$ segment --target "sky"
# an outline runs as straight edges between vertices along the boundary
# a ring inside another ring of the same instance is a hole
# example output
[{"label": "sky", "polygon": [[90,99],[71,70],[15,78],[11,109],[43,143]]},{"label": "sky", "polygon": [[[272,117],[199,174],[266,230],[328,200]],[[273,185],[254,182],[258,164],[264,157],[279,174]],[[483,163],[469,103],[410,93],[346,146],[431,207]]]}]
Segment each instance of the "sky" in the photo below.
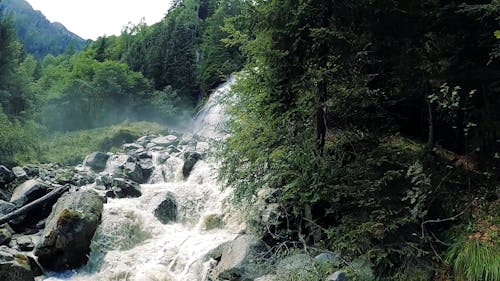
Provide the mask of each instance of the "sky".
[{"label": "sky", "polygon": [[125,25],[131,22],[135,24],[139,23],[142,18],[145,18],[145,22],[150,25],[160,21],[166,14],[170,6],[171,0],[27,0],[35,10],[39,10],[52,22],[60,22],[70,31],[85,39],[90,39],[94,40],[103,35],[119,35]]}]

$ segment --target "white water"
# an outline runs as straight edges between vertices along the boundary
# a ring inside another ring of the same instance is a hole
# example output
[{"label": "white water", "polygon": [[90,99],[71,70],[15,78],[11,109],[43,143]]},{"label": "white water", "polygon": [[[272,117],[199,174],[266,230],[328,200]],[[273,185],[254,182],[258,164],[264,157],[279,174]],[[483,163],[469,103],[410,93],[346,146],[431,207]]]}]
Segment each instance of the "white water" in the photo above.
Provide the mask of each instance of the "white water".
[{"label": "white water", "polygon": [[[128,280],[133,281],[186,281],[207,280],[207,272],[211,263],[205,256],[209,252],[221,244],[235,238],[240,227],[231,216],[225,213],[225,200],[229,195],[229,191],[222,192],[217,181],[218,170],[217,163],[209,157],[196,163],[188,179],[184,180],[181,173],[183,161],[181,152],[169,153],[160,151],[152,154],[155,168],[148,184],[141,185],[142,196],[138,198],[110,199],[104,206],[102,222],[92,241],[89,263],[79,270],[49,274],[38,280],[53,281],[65,280],[84,281]],[[232,79],[217,90],[209,100],[194,122],[193,132],[208,138],[223,138],[226,134],[222,129],[225,118],[224,107],[217,101],[229,91],[234,79]],[[154,210],[160,204],[167,194],[173,194],[176,200],[178,209],[177,222],[163,225],[154,215]],[[207,221],[215,217],[221,219],[222,225],[213,229],[206,230]],[[206,150],[210,145],[210,141],[204,142],[199,141],[195,146],[197,151]],[[177,146],[182,150],[189,150],[193,147]],[[117,168],[110,166],[107,171]]]}]

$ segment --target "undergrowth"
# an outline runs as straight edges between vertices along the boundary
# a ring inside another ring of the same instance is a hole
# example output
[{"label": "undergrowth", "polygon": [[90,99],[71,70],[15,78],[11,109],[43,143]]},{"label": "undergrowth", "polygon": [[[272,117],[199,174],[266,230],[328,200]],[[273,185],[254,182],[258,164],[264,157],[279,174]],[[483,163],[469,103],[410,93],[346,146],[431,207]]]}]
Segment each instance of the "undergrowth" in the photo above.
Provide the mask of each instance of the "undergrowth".
[{"label": "undergrowth", "polygon": [[41,155],[38,160],[40,162],[54,162],[72,165],[80,163],[85,156],[95,151],[112,151],[118,149],[123,143],[131,142],[140,137],[149,134],[163,134],[167,132],[166,128],[156,123],[144,122],[135,122],[131,123],[123,123],[118,125],[88,130],[52,134],[40,140]]}]

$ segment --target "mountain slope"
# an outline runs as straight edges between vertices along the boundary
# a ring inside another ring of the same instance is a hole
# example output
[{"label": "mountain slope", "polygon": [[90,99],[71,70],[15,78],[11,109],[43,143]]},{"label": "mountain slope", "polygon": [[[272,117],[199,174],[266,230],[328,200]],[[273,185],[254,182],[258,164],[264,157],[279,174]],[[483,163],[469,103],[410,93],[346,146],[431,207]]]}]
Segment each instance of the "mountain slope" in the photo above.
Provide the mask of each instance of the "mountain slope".
[{"label": "mountain slope", "polygon": [[0,18],[10,17],[16,27],[18,36],[25,46],[26,51],[38,58],[43,57],[48,54],[58,55],[63,53],[69,48],[76,50],[81,50],[86,45],[86,41],[75,34],[69,31],[61,23],[52,23],[39,11],[34,10],[30,4],[23,0],[4,0],[0,2]]}]

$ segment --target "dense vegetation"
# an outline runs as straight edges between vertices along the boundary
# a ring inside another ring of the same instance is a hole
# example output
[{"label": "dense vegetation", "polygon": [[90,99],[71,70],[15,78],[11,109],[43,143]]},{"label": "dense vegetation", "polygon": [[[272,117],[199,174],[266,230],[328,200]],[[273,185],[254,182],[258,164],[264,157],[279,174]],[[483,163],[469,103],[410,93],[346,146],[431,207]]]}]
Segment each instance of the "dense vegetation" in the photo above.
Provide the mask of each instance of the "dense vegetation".
[{"label": "dense vegetation", "polygon": [[242,14],[226,21],[225,29],[231,32],[227,42],[242,49],[248,59],[236,90],[232,136],[226,146],[223,176],[229,184],[235,186],[238,202],[261,199],[264,190],[273,195],[265,200],[280,205],[280,218],[271,225],[257,225],[267,239],[279,247],[291,240],[341,253],[350,261],[360,256],[371,263],[378,279],[401,280],[446,280],[454,273],[459,280],[496,280],[500,278],[499,251],[498,225],[499,221],[498,186],[500,119],[495,109],[499,107],[499,80],[500,76],[498,26],[500,3],[496,1],[308,1],[246,1]]},{"label": "dense vegetation", "polygon": [[16,33],[19,38],[24,44],[26,52],[38,58],[42,58],[48,54],[59,55],[68,52],[74,52],[82,50],[88,42],[67,30],[61,23],[52,23],[39,11],[35,11],[27,1],[23,0],[3,0],[0,4],[0,18],[10,18],[16,27]]},{"label": "dense vegetation", "polygon": [[[88,149],[70,151],[91,139],[87,149],[109,148],[113,139],[134,134],[121,127],[110,134],[101,129],[67,134],[63,132],[108,126],[127,120],[146,120],[173,123],[182,112],[191,112],[220,83],[231,73],[242,69],[235,87],[230,128],[232,132],[223,150],[222,178],[235,189],[235,198],[239,205],[264,199],[275,206],[274,220],[261,221],[259,212],[249,207],[253,226],[276,251],[297,246],[341,253],[348,265],[361,258],[372,267],[377,280],[496,280],[500,279],[498,226],[500,222],[498,194],[500,161],[499,83],[500,79],[500,1],[409,1],[361,0],[357,1],[287,0],[178,0],[160,23],[150,26],[143,24],[126,26],[121,36],[101,37],[82,51],[37,59],[25,53],[11,22],[3,17],[0,26],[0,163],[13,164],[20,161],[57,161],[76,163]],[[353,280],[368,279],[352,271]]]}]

